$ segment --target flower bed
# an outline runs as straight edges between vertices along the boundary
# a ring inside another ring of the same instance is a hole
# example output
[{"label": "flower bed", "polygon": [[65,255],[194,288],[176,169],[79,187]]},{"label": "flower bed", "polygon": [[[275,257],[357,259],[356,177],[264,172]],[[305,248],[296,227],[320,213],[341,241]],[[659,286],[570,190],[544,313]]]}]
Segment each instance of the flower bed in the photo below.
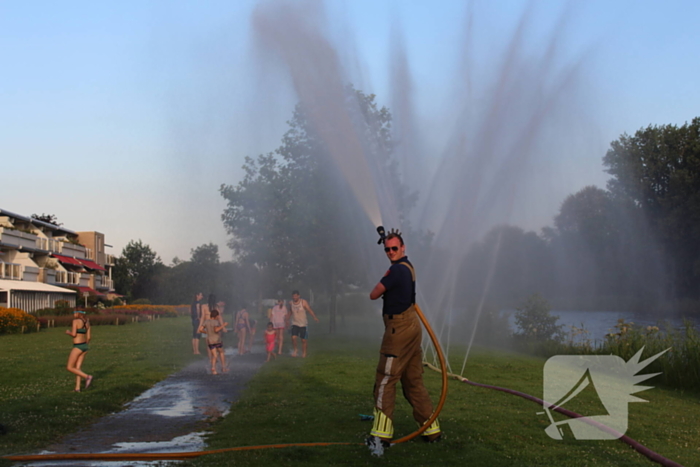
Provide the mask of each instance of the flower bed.
[{"label": "flower bed", "polygon": [[[84,310],[92,325],[122,325],[137,322],[145,322],[164,317],[175,317],[189,313],[189,306],[185,305],[174,306],[164,305],[126,305],[105,309],[89,308]],[[70,327],[73,319],[73,308],[39,309],[35,316],[20,309],[12,309],[0,308],[0,334],[32,332],[37,330],[37,325],[43,328],[50,327]]]},{"label": "flower bed", "polygon": [[11,334],[27,332],[32,332],[37,330],[37,319],[33,316],[20,309],[14,308],[0,308],[0,334]]},{"label": "flower bed", "polygon": [[184,314],[189,312],[189,308],[185,305],[176,306],[168,305],[142,305],[130,305],[116,306],[104,311],[107,313],[117,313],[129,315],[140,315],[144,314],[151,315],[157,315],[163,317],[176,317],[180,314]]},{"label": "flower bed", "polygon": [[[88,315],[87,318],[92,326],[106,325],[119,325],[130,324],[136,322],[146,322],[151,320],[151,315],[129,315],[121,313],[112,313],[108,314],[98,314]],[[45,316],[38,319],[42,327],[47,327],[50,325],[53,327],[70,327],[72,324],[73,316],[59,316]]]}]

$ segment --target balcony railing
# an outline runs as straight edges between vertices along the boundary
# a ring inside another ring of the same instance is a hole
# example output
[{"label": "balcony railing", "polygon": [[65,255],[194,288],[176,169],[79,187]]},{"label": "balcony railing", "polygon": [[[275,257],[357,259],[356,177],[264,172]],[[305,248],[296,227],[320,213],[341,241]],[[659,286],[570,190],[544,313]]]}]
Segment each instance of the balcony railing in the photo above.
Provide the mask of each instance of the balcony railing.
[{"label": "balcony railing", "polygon": [[112,266],[114,266],[116,263],[116,258],[115,256],[110,254],[106,254],[106,264]]},{"label": "balcony railing", "polygon": [[69,242],[65,242],[57,241],[56,244],[57,249],[53,251],[62,255],[69,256],[82,259],[87,259],[89,250],[85,247],[81,245],[77,245]]},{"label": "balcony railing", "polygon": [[41,250],[45,250],[48,251],[49,249],[49,239],[41,237],[36,238],[36,248]]},{"label": "balcony railing", "polygon": [[22,280],[23,276],[23,266],[20,264],[0,262],[0,279],[18,280]]},{"label": "balcony railing", "polygon": [[54,269],[44,267],[40,269],[39,282],[50,284],[56,284],[56,275],[58,271]]},{"label": "balcony railing", "polygon": [[26,266],[22,265],[22,280],[27,281],[38,282],[40,273],[40,268],[32,266]]},{"label": "balcony railing", "polygon": [[36,249],[38,236],[34,234],[22,232],[22,231],[10,229],[4,227],[0,227],[0,242],[4,244],[18,248],[23,248]]},{"label": "balcony railing", "polygon": [[72,272],[64,271],[56,271],[55,278],[55,282],[59,284],[80,285],[81,274]]},{"label": "balcony railing", "polygon": [[95,279],[96,288],[113,290],[114,289],[113,284],[113,280],[111,279],[107,276],[96,276]]}]

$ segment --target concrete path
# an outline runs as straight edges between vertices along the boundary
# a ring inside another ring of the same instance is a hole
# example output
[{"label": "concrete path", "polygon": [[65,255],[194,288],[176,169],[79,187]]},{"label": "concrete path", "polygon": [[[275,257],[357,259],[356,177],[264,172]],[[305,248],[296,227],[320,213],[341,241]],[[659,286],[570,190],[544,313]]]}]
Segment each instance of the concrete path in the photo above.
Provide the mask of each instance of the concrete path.
[{"label": "concrete path", "polygon": [[[68,436],[41,453],[107,453],[142,452],[173,452],[196,451],[204,449],[203,432],[210,422],[227,414],[232,403],[236,401],[247,383],[266,360],[264,345],[255,345],[251,354],[238,356],[232,347],[225,350],[230,370],[227,374],[209,375],[209,363],[203,358],[157,384],[126,405],[123,411],[105,417],[83,430]],[[34,466],[64,466],[68,465],[85,466],[117,465],[111,462],[56,462],[26,464]],[[151,465],[146,462],[130,462],[129,465]]]}]

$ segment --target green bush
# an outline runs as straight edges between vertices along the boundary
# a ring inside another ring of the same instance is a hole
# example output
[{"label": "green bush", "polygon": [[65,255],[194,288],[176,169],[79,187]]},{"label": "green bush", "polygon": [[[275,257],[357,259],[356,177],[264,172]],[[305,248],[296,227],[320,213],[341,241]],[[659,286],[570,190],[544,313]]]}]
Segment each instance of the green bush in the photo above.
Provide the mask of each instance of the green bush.
[{"label": "green bush", "polygon": [[141,299],[137,299],[132,302],[133,305],[151,305],[151,301],[149,299],[143,298],[139,298]]},{"label": "green bush", "polygon": [[515,323],[519,331],[514,332],[514,336],[529,341],[548,341],[561,342],[563,339],[563,325],[556,325],[560,316],[551,315],[551,307],[547,300],[542,297],[538,294],[534,294],[529,297],[516,309],[515,318]]}]

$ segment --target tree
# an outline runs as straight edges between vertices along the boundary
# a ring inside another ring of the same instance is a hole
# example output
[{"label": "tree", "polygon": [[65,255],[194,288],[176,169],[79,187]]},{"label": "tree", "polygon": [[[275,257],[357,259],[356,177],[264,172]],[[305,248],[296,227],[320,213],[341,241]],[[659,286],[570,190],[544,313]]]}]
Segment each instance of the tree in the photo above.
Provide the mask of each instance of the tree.
[{"label": "tree", "polygon": [[614,196],[609,192],[593,186],[587,186],[578,192],[567,197],[554,219],[554,228],[547,229],[545,234],[554,260],[557,282],[557,288],[562,296],[590,306],[604,306],[612,300],[623,306],[639,309],[644,306],[653,306],[654,300],[662,298],[658,292],[663,285],[662,276],[663,266],[659,259],[652,236],[639,207],[628,199]]},{"label": "tree", "polygon": [[675,292],[680,296],[699,297],[700,291],[696,286],[700,275],[700,119],[696,117],[691,123],[678,127],[673,125],[651,126],[638,130],[633,137],[625,134],[612,143],[603,160],[606,169],[612,176],[607,188],[616,199],[626,200],[638,207],[649,222],[655,239],[659,241],[664,255],[672,261],[673,271],[670,283],[677,285]]},{"label": "tree", "polygon": [[220,260],[218,250],[218,246],[212,243],[204,244],[195,248],[191,250],[191,260],[193,263],[202,265],[206,266],[210,266],[218,264]]},{"label": "tree", "polygon": [[[472,245],[461,266],[459,274],[460,282],[465,285],[459,291],[458,302],[467,303],[479,302],[485,290],[488,290],[488,298],[490,302],[511,306],[536,291],[550,290],[552,281],[551,261],[545,240],[533,232],[526,232],[517,227],[504,225],[495,227],[488,232],[481,241]],[[493,268],[493,277],[489,279],[489,272]]]},{"label": "tree", "polygon": [[191,250],[191,258],[186,268],[187,285],[192,290],[200,291],[206,295],[217,292],[217,279],[219,275],[219,267],[220,263],[218,250],[218,246],[212,243],[208,243],[197,247]]},{"label": "tree", "polygon": [[129,299],[157,297],[156,280],[159,273],[163,273],[166,268],[156,253],[139,239],[138,241],[131,240],[124,248],[121,255],[116,261],[114,272],[115,289],[119,292],[125,294]]}]

